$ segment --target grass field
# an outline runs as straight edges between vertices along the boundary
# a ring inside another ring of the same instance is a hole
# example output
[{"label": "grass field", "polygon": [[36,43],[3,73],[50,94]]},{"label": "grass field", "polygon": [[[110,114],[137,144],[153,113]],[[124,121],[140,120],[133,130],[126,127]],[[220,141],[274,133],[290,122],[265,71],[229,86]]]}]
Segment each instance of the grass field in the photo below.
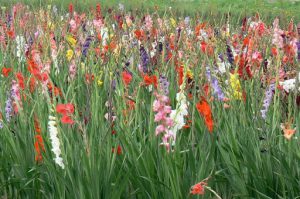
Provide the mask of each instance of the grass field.
[{"label": "grass field", "polygon": [[0,199],[17,198],[174,198],[214,198],[218,199],[245,198],[275,199],[300,198],[300,153],[299,132],[300,116],[299,112],[300,100],[299,90],[300,36],[299,14],[300,2],[235,0],[230,2],[223,0],[199,1],[193,0],[153,1],[72,1],[36,1],[0,1]]}]

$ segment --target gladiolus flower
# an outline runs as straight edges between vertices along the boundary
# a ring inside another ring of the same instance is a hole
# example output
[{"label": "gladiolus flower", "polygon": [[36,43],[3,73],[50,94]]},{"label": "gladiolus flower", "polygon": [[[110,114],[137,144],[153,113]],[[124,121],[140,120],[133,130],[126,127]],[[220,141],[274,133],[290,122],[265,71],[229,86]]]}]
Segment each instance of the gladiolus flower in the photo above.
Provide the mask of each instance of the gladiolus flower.
[{"label": "gladiolus flower", "polygon": [[67,104],[58,104],[56,107],[56,111],[61,114],[65,115],[66,114],[70,114],[74,113],[74,105],[69,103]]},{"label": "gladiolus flower", "polygon": [[8,68],[4,67],[2,69],[2,74],[4,77],[8,77],[9,74],[12,70],[12,68]]},{"label": "gladiolus flower", "polygon": [[61,122],[65,124],[73,124],[74,122],[71,118],[71,117],[67,115],[63,115],[62,119],[61,117]]},{"label": "gladiolus flower", "polygon": [[210,133],[212,133],[214,124],[213,122],[212,113],[209,105],[207,101],[203,98],[202,98],[200,102],[196,104],[196,107],[198,111],[204,119],[207,127]]},{"label": "gladiolus flower", "polygon": [[132,75],[128,72],[124,71],[122,73],[122,78],[125,85],[128,86],[130,83],[132,79]]},{"label": "gladiolus flower", "polygon": [[58,104],[56,107],[56,111],[64,116],[61,118],[61,122],[65,124],[72,124],[75,122],[71,119],[70,114],[74,113],[74,105],[72,104]]},{"label": "gladiolus flower", "polygon": [[157,78],[155,75],[150,76],[146,75],[144,77],[144,82],[146,86],[148,86],[152,84],[152,86],[153,84],[156,89],[157,87],[157,83],[158,85]]},{"label": "gladiolus flower", "polygon": [[119,144],[116,151],[115,148],[112,148],[112,153],[116,153],[115,152],[119,155],[123,154],[122,153],[122,149],[120,145]]},{"label": "gladiolus flower", "polygon": [[192,186],[190,193],[190,194],[197,195],[204,195],[205,191],[205,186],[208,184],[204,182],[200,182],[200,183],[195,184],[197,185]]},{"label": "gladiolus flower", "polygon": [[69,62],[72,58],[74,53],[73,50],[69,50],[71,49],[67,50],[66,57]]}]

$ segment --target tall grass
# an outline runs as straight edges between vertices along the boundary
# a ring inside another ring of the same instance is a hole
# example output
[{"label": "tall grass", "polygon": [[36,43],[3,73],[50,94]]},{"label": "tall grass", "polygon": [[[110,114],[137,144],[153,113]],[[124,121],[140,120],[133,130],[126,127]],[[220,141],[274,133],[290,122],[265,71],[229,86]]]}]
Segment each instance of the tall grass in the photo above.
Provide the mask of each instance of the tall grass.
[{"label": "tall grass", "polygon": [[[189,129],[179,130],[174,151],[169,153],[160,144],[160,138],[155,136],[154,114],[152,106],[155,97],[148,87],[142,85],[143,79],[137,68],[140,61],[138,47],[120,46],[119,52],[107,51],[106,59],[102,59],[90,49],[87,57],[80,56],[76,58],[77,74],[73,81],[69,80],[69,64],[65,55],[67,46],[65,36],[59,28],[64,24],[59,15],[65,13],[62,9],[57,16],[51,14],[50,19],[55,25],[54,31],[57,43],[66,46],[58,55],[60,73],[56,76],[53,64],[49,76],[52,83],[61,89],[63,95],[55,97],[45,92],[39,82],[34,93],[29,92],[30,79],[33,75],[27,69],[28,63],[24,62],[19,63],[15,53],[16,43],[8,39],[7,48],[1,47],[0,56],[0,67],[12,67],[13,71],[8,78],[1,76],[0,103],[4,128],[0,130],[0,197],[5,198],[197,198],[214,198],[215,195],[207,190],[204,196],[194,196],[190,194],[190,187],[208,177],[208,185],[223,198],[296,198],[300,196],[300,170],[298,166],[300,159],[298,135],[300,118],[298,108],[295,102],[297,94],[290,94],[285,100],[282,92],[277,88],[265,122],[261,117],[260,110],[263,102],[265,90],[262,86],[260,77],[262,70],[251,79],[242,81],[242,87],[247,95],[246,100],[230,100],[230,110],[223,107],[224,103],[216,100],[210,101],[215,125],[213,133],[209,133],[202,118],[195,107],[204,91],[201,86],[206,82],[205,73],[205,65],[214,66],[214,59],[201,52],[200,44],[193,43],[193,50],[189,50],[181,40],[178,45],[188,56],[184,61],[194,75],[195,85],[200,87],[200,95],[194,86],[191,91],[194,95],[189,101],[189,116],[192,121]],[[8,122],[5,118],[5,102],[16,72],[22,72],[25,77],[25,90],[21,91],[22,99],[22,109]],[[162,56],[152,73],[158,76],[164,73],[170,82],[170,92],[171,106],[176,107],[175,97],[179,89],[177,82],[178,75],[175,69],[175,57],[179,55],[174,52],[173,60],[166,62]],[[49,114],[53,114],[56,118],[65,170],[55,164],[47,125]],[[61,103],[73,103],[75,107],[74,119],[75,125],[61,124],[59,114],[55,112],[55,106]],[[35,115],[39,121],[45,146],[42,162],[36,162],[34,145],[35,137],[34,119]],[[293,117],[298,130],[293,139],[287,141],[283,136],[279,124]],[[199,19],[209,21],[213,27],[221,28],[226,22],[223,14],[206,10]],[[133,56],[129,69],[132,73],[132,81],[126,89],[123,83],[121,75],[124,65],[123,61]],[[49,29],[45,33],[37,42],[42,44],[42,61],[50,58]],[[106,105],[107,101],[112,102],[117,119],[113,122],[116,134],[112,135],[111,121],[107,121],[103,115],[111,110]],[[107,13],[104,7],[104,15],[111,34],[115,35],[121,45],[121,36],[127,32],[112,31],[113,14]],[[31,23],[32,29],[16,29],[16,35],[34,35],[36,25],[42,22],[43,17],[37,17]],[[165,11],[163,15],[158,12],[151,16],[159,15],[165,19],[184,17],[176,12]],[[225,52],[225,41],[221,38],[216,38],[218,44],[214,53],[216,58],[219,52]],[[230,74],[228,70],[225,75],[220,77],[220,83],[225,90],[229,90],[229,86],[225,82]],[[135,100],[135,109],[125,114],[128,104],[127,97]],[[229,21],[237,27],[244,15],[239,12],[239,18],[231,17]],[[136,18],[141,18],[149,11],[145,8],[134,12]],[[88,84],[85,78],[86,73],[95,75],[95,80]],[[273,70],[280,68],[282,63],[272,58]],[[271,44],[265,48],[262,43],[258,49],[270,53]],[[100,42],[94,41],[90,48],[103,47]],[[99,86],[97,82],[101,70],[103,84]],[[52,1],[53,4],[65,6],[65,1]],[[122,149],[122,154],[112,152],[120,145]],[[165,34],[175,33],[176,28],[169,28]],[[195,16],[191,20],[193,27],[198,23]],[[262,19],[266,21],[269,16],[261,12]],[[237,33],[240,28],[232,28],[231,33]],[[220,9],[210,4],[207,9]],[[152,44],[148,41],[144,44],[148,49]],[[87,13],[88,20],[93,18],[92,13]],[[237,12],[235,7],[230,7],[230,12]],[[91,2],[81,2],[88,7]],[[87,33],[79,32],[84,38]],[[34,8],[37,4],[30,1]],[[264,43],[270,44],[270,38]],[[273,74],[274,78],[279,78],[277,74]],[[166,43],[163,51],[167,51]],[[192,5],[198,5],[196,0]],[[114,90],[112,84],[113,80],[115,84]],[[299,63],[295,61],[297,68]]]}]

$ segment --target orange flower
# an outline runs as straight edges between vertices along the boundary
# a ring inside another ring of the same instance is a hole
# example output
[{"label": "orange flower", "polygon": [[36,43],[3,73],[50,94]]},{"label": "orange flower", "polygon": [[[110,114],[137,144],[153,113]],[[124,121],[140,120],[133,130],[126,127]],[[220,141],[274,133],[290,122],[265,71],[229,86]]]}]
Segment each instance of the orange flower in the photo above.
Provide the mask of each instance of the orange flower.
[{"label": "orange flower", "polygon": [[13,39],[15,36],[15,32],[12,30],[8,31],[7,30],[7,34],[9,38]]},{"label": "orange flower", "polygon": [[137,39],[141,41],[144,37],[145,35],[144,31],[142,30],[135,30],[134,33]]},{"label": "orange flower", "polygon": [[8,68],[4,67],[2,69],[2,74],[4,77],[8,77],[9,74],[12,70],[12,68]]},{"label": "orange flower", "polygon": [[214,124],[212,116],[212,113],[209,105],[207,101],[202,97],[202,98],[199,103],[196,104],[196,107],[198,111],[204,119],[205,121],[205,123],[210,133],[212,133]]},{"label": "orange flower", "polygon": [[284,134],[284,137],[289,140],[290,140],[295,133],[296,131],[296,129],[285,129],[283,130]]},{"label": "orange flower", "polygon": [[150,76],[146,75],[144,77],[144,83],[147,87],[148,86],[152,84],[153,84],[156,89],[157,87],[157,77],[154,75]]},{"label": "orange flower", "polygon": [[45,151],[45,149],[42,136],[41,135],[41,131],[38,120],[37,116],[35,114],[34,119],[34,124],[35,130],[37,134],[36,136],[35,134],[35,138],[36,140],[34,144],[35,149],[36,153],[35,157],[35,161],[39,161],[38,162],[42,161],[42,156],[41,151]]},{"label": "orange flower", "polygon": [[178,74],[178,85],[180,86],[183,82],[183,78],[184,74],[183,73],[184,67],[182,66],[178,67],[177,66],[176,70]]},{"label": "orange flower", "polygon": [[41,133],[41,130],[39,124],[38,118],[35,116],[34,119],[34,125],[36,133],[39,134]]}]

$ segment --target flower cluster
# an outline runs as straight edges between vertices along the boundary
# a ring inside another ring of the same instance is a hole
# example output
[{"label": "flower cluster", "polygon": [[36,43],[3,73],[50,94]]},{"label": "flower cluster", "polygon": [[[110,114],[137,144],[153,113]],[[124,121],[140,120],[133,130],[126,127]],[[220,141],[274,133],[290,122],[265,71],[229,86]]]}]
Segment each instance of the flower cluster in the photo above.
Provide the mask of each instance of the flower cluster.
[{"label": "flower cluster", "polygon": [[58,136],[58,130],[56,126],[57,125],[56,118],[56,117],[49,115],[48,128],[50,134],[50,138],[52,146],[52,151],[55,155],[55,157],[54,159],[56,164],[58,164],[63,170],[65,166],[66,165],[64,165],[62,157],[59,156],[61,155],[60,142]]},{"label": "flower cluster", "polygon": [[234,99],[238,99],[241,100],[242,98],[241,86],[238,76],[238,74],[236,73],[232,74],[230,74],[230,78],[229,80],[231,87],[232,91],[231,89],[231,94]]},{"label": "flower cluster", "polygon": [[174,134],[170,129],[171,126],[172,128],[173,123],[172,119],[170,117],[171,110],[170,101],[168,97],[166,95],[162,94],[154,93],[156,98],[153,103],[153,111],[156,112],[155,116],[154,121],[160,123],[156,128],[155,132],[156,136],[160,135],[162,133],[164,134],[162,140],[162,145],[164,145],[167,149],[167,151],[170,151],[170,143],[176,139],[175,135]]}]

